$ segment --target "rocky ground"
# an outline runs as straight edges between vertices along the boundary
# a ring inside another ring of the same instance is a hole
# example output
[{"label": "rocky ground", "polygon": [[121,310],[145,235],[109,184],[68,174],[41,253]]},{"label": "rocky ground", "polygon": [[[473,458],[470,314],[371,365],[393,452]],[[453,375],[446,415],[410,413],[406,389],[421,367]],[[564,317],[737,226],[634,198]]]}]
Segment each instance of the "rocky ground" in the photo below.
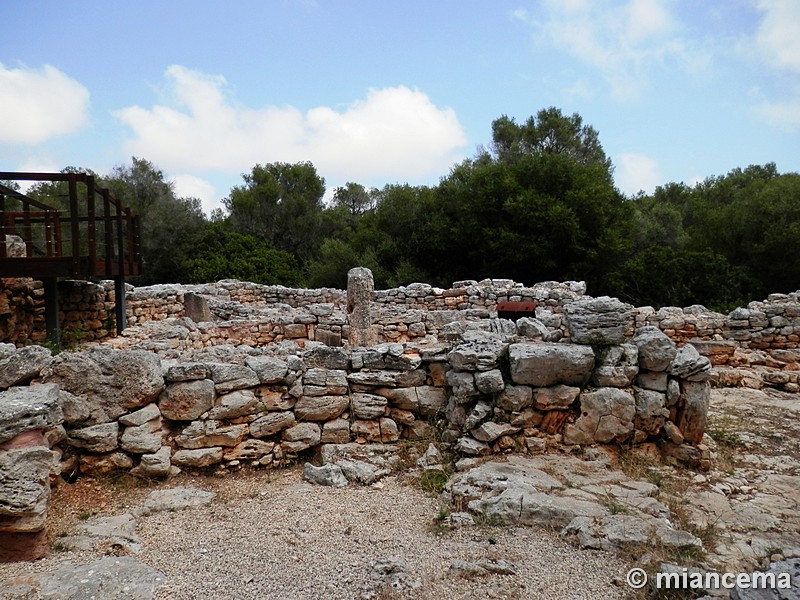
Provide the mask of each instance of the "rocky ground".
[{"label": "rocky ground", "polygon": [[581,456],[561,454],[500,458],[460,470],[437,495],[443,480],[428,477],[422,486],[418,468],[391,474],[372,486],[324,487],[304,482],[300,465],[286,470],[233,474],[223,478],[183,475],[160,484],[84,480],[60,486],[55,492],[49,526],[55,552],[39,562],[0,565],[0,598],[133,598],[140,599],[227,598],[344,598],[627,598],[634,593],[624,586],[624,575],[634,565],[655,572],[661,564],[694,565],[721,571],[750,571],[800,554],[800,394],[725,388],[713,392],[707,440],[715,452],[714,469],[701,473],[661,464],[646,451],[609,453],[596,449]]}]

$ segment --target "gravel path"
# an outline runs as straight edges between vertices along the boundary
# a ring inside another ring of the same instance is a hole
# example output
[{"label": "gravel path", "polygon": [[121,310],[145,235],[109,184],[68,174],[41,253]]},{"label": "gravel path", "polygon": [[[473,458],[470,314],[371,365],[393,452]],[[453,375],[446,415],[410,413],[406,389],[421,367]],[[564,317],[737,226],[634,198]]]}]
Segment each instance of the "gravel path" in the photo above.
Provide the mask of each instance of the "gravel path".
[{"label": "gravel path", "polygon": [[[617,557],[597,551],[580,551],[558,539],[555,533],[539,529],[477,526],[443,530],[436,525],[438,502],[415,487],[409,476],[385,478],[380,489],[361,487],[338,489],[315,486],[302,481],[300,469],[233,475],[222,479],[182,476],[158,487],[194,486],[218,492],[211,506],[138,516],[138,533],[143,550],[134,558],[165,573],[169,582],[156,591],[157,600],[237,599],[334,600],[413,598],[424,599],[497,598],[597,599],[626,598],[626,589],[611,582],[627,573],[628,566]],[[100,513],[118,513],[133,509],[150,489],[110,491],[95,483],[91,497],[99,499]],[[100,554],[59,552],[38,563],[0,565],[0,581],[24,573],[49,571],[65,560],[90,562]],[[513,564],[513,574],[465,574],[449,568],[458,560],[473,563],[484,560],[497,565]],[[55,529],[68,533],[71,519],[85,518],[85,500],[69,508],[63,495],[61,511],[55,510]],[[392,569],[397,588],[386,587]]]}]

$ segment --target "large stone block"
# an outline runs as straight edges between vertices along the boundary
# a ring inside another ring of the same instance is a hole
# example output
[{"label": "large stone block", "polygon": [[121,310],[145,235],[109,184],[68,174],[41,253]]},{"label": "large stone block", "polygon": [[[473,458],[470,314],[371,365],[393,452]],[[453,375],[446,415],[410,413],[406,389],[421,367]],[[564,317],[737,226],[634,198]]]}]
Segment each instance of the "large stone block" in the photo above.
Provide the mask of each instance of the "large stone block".
[{"label": "large stone block", "polygon": [[5,389],[31,379],[38,376],[41,371],[52,363],[53,357],[49,349],[41,346],[32,345],[18,349],[9,356],[0,361],[0,389]]},{"label": "large stone block", "polygon": [[250,356],[245,359],[245,365],[254,371],[262,384],[267,384],[276,383],[282,380],[288,372],[288,366],[286,362],[278,358],[266,356]]},{"label": "large stone block", "polygon": [[567,424],[564,429],[564,442],[572,444],[608,443],[614,441],[626,441],[634,431],[634,420],[636,413],[636,405],[633,395],[627,390],[611,387],[598,389],[592,392],[582,392],[579,396],[581,415],[574,424]]},{"label": "large stone block", "polygon": [[257,438],[261,438],[273,435],[296,424],[296,420],[294,414],[288,410],[284,412],[272,412],[250,423],[250,435]]},{"label": "large stone block", "polygon": [[50,492],[49,478],[53,462],[53,454],[45,446],[33,446],[0,451],[0,532],[32,532],[41,530],[44,526]]},{"label": "large stone block", "polygon": [[543,387],[559,384],[581,386],[587,382],[594,366],[595,356],[592,347],[572,344],[550,343],[521,343],[510,345],[509,352],[511,379],[515,383]]},{"label": "large stone block", "polygon": [[640,368],[651,371],[665,371],[671,364],[677,352],[677,345],[657,327],[653,326],[646,326],[637,330],[633,340],[638,349],[638,361]]},{"label": "large stone block", "polygon": [[59,401],[59,391],[57,386],[52,384],[45,384],[36,386],[12,388],[0,393],[0,444],[9,440],[26,431],[48,428],[63,423],[63,416]]},{"label": "large stone block", "polygon": [[157,355],[150,352],[135,350],[116,350],[105,348],[92,348],[81,352],[62,353],[55,357],[51,365],[42,370],[42,377],[45,382],[58,384],[60,388],[78,396],[85,396],[93,410],[89,425],[113,420],[130,411],[153,402],[165,388],[161,364]]},{"label": "large stone block", "polygon": [[681,396],[678,402],[679,407],[676,418],[677,424],[685,440],[693,444],[700,444],[706,428],[710,396],[710,382],[696,382],[684,381],[681,385]]},{"label": "large stone block", "polygon": [[447,356],[449,362],[453,368],[462,371],[485,371],[496,368],[500,359],[504,356],[509,344],[496,338],[484,339],[464,342],[452,350]]},{"label": "large stone block", "polygon": [[633,307],[615,298],[605,297],[578,300],[564,306],[564,315],[571,341],[580,344],[612,345],[624,343],[627,332],[632,323],[633,315]]},{"label": "large stone block", "polygon": [[158,399],[158,406],[163,416],[172,420],[194,420],[213,407],[215,396],[215,389],[214,382],[208,379],[170,383]]},{"label": "large stone block", "polygon": [[294,412],[298,420],[323,421],[333,419],[341,415],[347,408],[350,402],[348,396],[332,395],[327,396],[302,396],[296,403],[294,407]]},{"label": "large stone block", "polygon": [[69,432],[69,444],[75,447],[81,448],[96,453],[100,453],[109,452],[115,450],[118,446],[119,424],[115,422],[101,424],[73,430]]}]

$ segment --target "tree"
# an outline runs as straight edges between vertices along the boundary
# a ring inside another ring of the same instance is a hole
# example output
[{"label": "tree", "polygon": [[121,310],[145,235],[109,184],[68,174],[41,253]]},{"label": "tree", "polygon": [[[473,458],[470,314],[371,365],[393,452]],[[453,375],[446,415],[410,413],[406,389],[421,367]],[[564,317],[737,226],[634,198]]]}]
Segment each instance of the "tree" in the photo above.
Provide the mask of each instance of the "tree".
[{"label": "tree", "polygon": [[228,197],[222,201],[229,213],[229,219],[235,231],[248,235],[264,237],[277,249],[292,253],[302,260],[308,260],[317,253],[321,239],[322,215],[323,207],[322,200],[325,190],[324,179],[320,177],[310,162],[293,164],[285,163],[273,163],[262,166],[257,164],[250,174],[243,174],[244,185],[234,187]]}]

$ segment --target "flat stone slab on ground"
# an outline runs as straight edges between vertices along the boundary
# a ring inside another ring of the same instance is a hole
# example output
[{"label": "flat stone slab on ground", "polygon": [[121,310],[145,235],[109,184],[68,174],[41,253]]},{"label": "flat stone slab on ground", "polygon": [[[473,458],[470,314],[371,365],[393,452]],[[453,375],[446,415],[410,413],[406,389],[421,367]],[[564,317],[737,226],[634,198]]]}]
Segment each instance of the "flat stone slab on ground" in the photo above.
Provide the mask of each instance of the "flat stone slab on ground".
[{"label": "flat stone slab on ground", "polygon": [[204,506],[210,504],[216,495],[214,492],[207,491],[195,488],[187,488],[179,487],[152,491],[140,508],[135,511],[136,516],[144,516],[161,511],[173,511],[185,508]]}]

